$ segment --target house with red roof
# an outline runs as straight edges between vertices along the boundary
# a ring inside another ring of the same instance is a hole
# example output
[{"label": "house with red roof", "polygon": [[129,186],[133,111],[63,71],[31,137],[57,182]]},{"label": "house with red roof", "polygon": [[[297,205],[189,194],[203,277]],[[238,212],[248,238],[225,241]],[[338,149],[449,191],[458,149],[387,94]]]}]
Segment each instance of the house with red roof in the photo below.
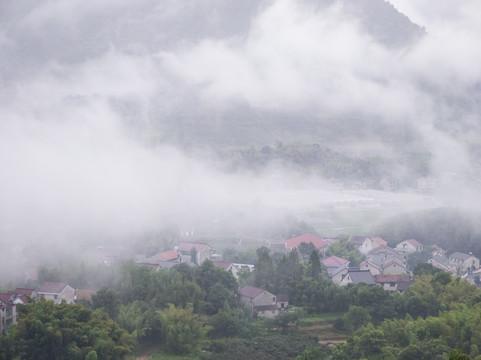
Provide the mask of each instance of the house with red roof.
[{"label": "house with red roof", "polygon": [[180,256],[177,250],[172,249],[172,250],[163,251],[156,254],[148,258],[147,258],[145,262],[149,264],[157,264],[161,262],[172,262],[176,263],[180,262]]},{"label": "house with red roof", "polygon": [[407,255],[414,252],[419,252],[423,250],[423,246],[421,243],[414,239],[410,239],[401,242],[394,248],[397,252],[403,255]]},{"label": "house with red roof", "polygon": [[17,288],[13,291],[9,291],[6,293],[0,293],[0,333],[5,333],[8,331],[8,327],[13,324],[16,325],[17,323],[17,316],[16,305],[20,303],[26,303],[29,297],[35,296],[35,290],[33,289]]},{"label": "house with red roof", "polygon": [[[181,262],[185,262],[182,259],[183,257],[187,257],[192,260],[195,264],[200,265],[207,259],[211,260],[212,254],[216,251],[206,243],[182,242],[177,248],[178,252],[181,257]],[[190,258],[195,252],[195,259]]]},{"label": "house with red roof", "polygon": [[263,289],[248,285],[247,285],[238,290],[237,295],[239,303],[243,307],[250,305],[253,309],[254,314],[260,317],[273,318],[279,314],[279,309],[285,309],[288,304],[288,298],[284,295],[280,296],[279,302],[277,296]]},{"label": "house with red roof", "polygon": [[43,298],[47,300],[51,300],[55,302],[53,303],[60,304],[64,299],[68,303],[73,303],[75,299],[75,289],[65,283],[61,282],[45,282],[37,289],[37,297]]},{"label": "house with red roof", "polygon": [[324,255],[327,250],[329,243],[320,239],[312,234],[308,233],[296,237],[283,241],[286,246],[286,248],[290,250],[298,249],[298,247],[302,242],[307,244],[312,243],[319,252]]},{"label": "house with red roof", "polygon": [[331,277],[338,273],[340,269],[344,269],[348,267],[350,262],[347,260],[333,255],[320,261],[326,268],[329,277]]},{"label": "house with red roof", "polygon": [[379,237],[372,237],[371,239],[373,248],[374,248],[381,245],[387,245],[387,242],[383,239]]}]

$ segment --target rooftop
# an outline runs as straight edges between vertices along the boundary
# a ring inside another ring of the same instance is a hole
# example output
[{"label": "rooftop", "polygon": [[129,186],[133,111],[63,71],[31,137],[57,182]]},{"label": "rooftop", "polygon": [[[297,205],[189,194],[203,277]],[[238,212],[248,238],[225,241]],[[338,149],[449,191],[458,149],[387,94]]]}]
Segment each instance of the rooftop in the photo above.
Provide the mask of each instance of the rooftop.
[{"label": "rooftop", "polygon": [[66,283],[58,282],[44,282],[40,287],[37,292],[39,293],[58,294],[68,285]]},{"label": "rooftop", "polygon": [[329,245],[328,243],[309,233],[308,233],[284,241],[284,242],[288,248],[293,249],[298,247],[301,243],[305,243],[307,244],[312,243],[315,247],[316,249],[320,249],[325,247]]},{"label": "rooftop", "polygon": [[255,287],[247,285],[242,288],[238,290],[238,294],[242,296],[251,297],[249,298],[254,298],[260,295],[266,291],[267,290],[265,290]]}]

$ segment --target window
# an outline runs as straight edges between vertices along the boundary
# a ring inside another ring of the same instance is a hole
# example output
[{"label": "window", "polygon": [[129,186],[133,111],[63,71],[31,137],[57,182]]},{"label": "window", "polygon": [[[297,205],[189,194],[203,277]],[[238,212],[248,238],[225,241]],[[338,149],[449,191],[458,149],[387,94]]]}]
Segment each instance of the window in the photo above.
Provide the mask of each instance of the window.
[{"label": "window", "polygon": [[276,297],[274,296],[272,299],[273,303],[274,302],[276,301]]},{"label": "window", "polygon": [[390,287],[395,287],[396,283],[395,282],[391,282],[390,285]]},{"label": "window", "polygon": [[12,314],[12,308],[7,308],[6,315],[7,316],[13,315]]}]

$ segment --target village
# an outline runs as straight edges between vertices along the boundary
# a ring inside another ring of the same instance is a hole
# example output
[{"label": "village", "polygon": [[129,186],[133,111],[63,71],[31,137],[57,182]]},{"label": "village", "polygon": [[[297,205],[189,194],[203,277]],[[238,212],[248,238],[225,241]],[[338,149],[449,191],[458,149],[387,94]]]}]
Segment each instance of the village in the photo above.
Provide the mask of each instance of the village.
[{"label": "village", "polygon": [[[350,284],[365,284],[369,286],[379,286],[390,292],[405,292],[413,282],[413,270],[408,265],[409,257],[428,250],[431,257],[426,263],[451,275],[465,280],[472,285],[481,286],[480,260],[471,253],[457,252],[448,255],[440,246],[425,247],[415,239],[408,239],[400,242],[394,247],[390,247],[386,241],[379,237],[354,236],[348,237],[348,243],[358,251],[363,260],[356,266],[351,265],[349,260],[336,255],[327,255],[330,247],[341,242],[340,238],[319,238],[312,234],[307,233],[282,241],[266,243],[266,247],[271,254],[288,254],[306,246],[315,250],[318,254],[324,275],[338,286],[346,286]],[[136,266],[151,268],[156,271],[163,269],[170,269],[180,264],[185,264],[191,267],[197,267],[210,260],[213,265],[230,273],[238,281],[242,273],[252,273],[255,269],[255,264],[235,263],[224,261],[214,248],[205,243],[183,241],[172,249],[162,251],[150,257],[136,256],[133,260]],[[87,289],[75,288],[64,282],[45,281],[34,288],[19,288],[0,294],[0,333],[6,333],[10,325],[18,323],[17,305],[42,298],[58,304],[62,302],[73,303],[84,301],[90,302],[97,289]],[[289,299],[288,294],[275,294],[247,283],[241,285],[236,295],[240,307],[248,305],[252,308],[253,315],[257,317],[273,318],[288,309]],[[113,263],[123,261],[110,248],[102,258],[106,267]],[[37,268],[27,268],[25,272],[25,284],[35,284],[38,278]],[[103,251],[103,246],[98,248]]]}]

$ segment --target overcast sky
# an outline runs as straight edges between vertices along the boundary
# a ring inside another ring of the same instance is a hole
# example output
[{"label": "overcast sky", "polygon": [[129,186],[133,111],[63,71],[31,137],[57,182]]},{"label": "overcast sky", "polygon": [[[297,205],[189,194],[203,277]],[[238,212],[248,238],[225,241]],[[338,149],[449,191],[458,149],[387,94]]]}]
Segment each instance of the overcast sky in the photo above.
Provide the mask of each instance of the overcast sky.
[{"label": "overcast sky", "polygon": [[[478,140],[481,91],[481,21],[481,3],[477,0],[392,0],[392,4],[414,23],[425,29],[425,36],[402,46],[387,46],[366,30],[361,20],[335,1],[330,6],[314,6],[314,2],[286,0],[232,2],[211,0],[201,4],[196,1],[105,0],[77,1],[47,0],[3,1],[0,11],[0,242],[56,236],[64,238],[73,231],[92,229],[101,233],[135,232],[157,227],[164,222],[211,212],[213,217],[227,208],[248,208],[256,199],[256,192],[279,187],[279,178],[296,181],[296,174],[277,173],[259,179],[222,173],[212,164],[187,156],[173,144],[145,145],[128,124],[166,120],[186,107],[190,100],[221,107],[241,101],[253,106],[305,109],[334,117],[355,113],[389,122],[405,121],[414,127],[433,156],[434,173],[464,171],[471,166],[465,143]],[[457,116],[471,126],[472,132],[453,135],[436,127],[436,120],[456,121]]]}]

